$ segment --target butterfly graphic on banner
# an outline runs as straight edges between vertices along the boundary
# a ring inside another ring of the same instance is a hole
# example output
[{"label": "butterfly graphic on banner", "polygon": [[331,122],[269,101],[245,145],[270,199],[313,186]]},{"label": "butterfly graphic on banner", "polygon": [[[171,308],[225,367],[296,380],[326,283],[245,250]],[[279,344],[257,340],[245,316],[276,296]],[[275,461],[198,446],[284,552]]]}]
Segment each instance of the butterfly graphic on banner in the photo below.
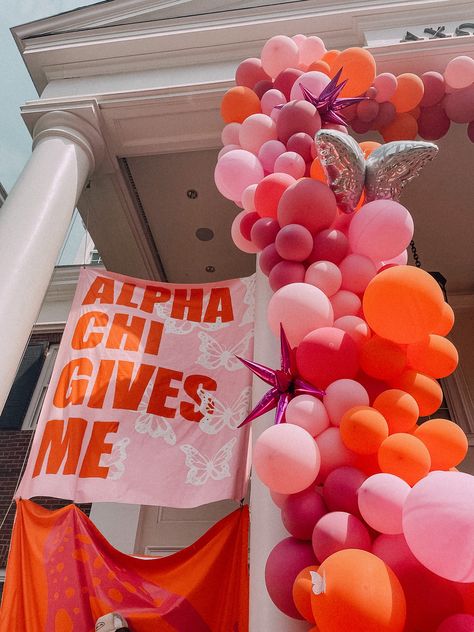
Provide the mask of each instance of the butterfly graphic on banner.
[{"label": "butterfly graphic on banner", "polygon": [[188,468],[186,483],[196,486],[200,486],[206,484],[209,479],[217,481],[221,480],[230,476],[229,462],[232,456],[232,450],[237,440],[234,436],[217,451],[214,456],[210,458],[202,454],[194,447],[189,444],[182,445],[180,448],[185,454],[185,463]]},{"label": "butterfly graphic on banner", "polygon": [[230,322],[223,322],[220,320],[214,323],[209,323],[190,321],[172,318],[170,315],[170,307],[165,304],[155,304],[155,313],[164,323],[164,332],[168,334],[185,335],[189,334],[197,328],[206,331],[215,331],[229,326]]},{"label": "butterfly graphic on banner", "polygon": [[204,389],[198,388],[198,394],[201,399],[200,411],[204,416],[199,423],[199,428],[206,434],[214,435],[220,432],[224,428],[228,428],[234,430],[242,423],[248,411],[251,397],[251,387],[245,387],[230,407],[222,402],[212,394]]},{"label": "butterfly graphic on banner", "polygon": [[125,466],[124,461],[126,460],[127,456],[126,450],[130,442],[129,437],[125,437],[114,444],[110,454],[102,453],[99,465],[102,467],[108,467],[109,469],[107,479],[112,480],[116,480],[120,479],[125,471]]},{"label": "butterfly graphic on banner", "polygon": [[243,366],[236,356],[245,356],[248,351],[249,344],[252,340],[253,336],[253,331],[248,331],[246,335],[238,342],[229,348],[222,345],[218,340],[204,332],[199,332],[198,336],[201,341],[199,348],[201,355],[197,358],[197,363],[206,368],[215,370],[222,367],[229,371],[241,370]]},{"label": "butterfly graphic on banner", "polygon": [[162,438],[168,445],[176,445],[176,435],[169,421],[165,418],[148,412],[147,410],[153,386],[149,384],[146,389],[143,398],[138,407],[138,417],[135,422],[135,431],[141,434],[147,434],[153,439]]},{"label": "butterfly graphic on banner", "polygon": [[239,325],[240,327],[250,323],[254,324],[255,318],[255,296],[256,280],[256,276],[254,273],[252,276],[241,279],[242,284],[246,287],[246,291],[244,296],[243,303],[249,306],[245,312]]}]

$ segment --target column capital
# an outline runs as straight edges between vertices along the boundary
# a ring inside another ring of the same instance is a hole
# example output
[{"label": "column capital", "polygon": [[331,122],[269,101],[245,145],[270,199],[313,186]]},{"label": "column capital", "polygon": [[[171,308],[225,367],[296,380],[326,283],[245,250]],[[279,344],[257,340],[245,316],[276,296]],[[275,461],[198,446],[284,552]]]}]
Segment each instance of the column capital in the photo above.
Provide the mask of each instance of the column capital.
[{"label": "column capital", "polygon": [[66,138],[81,147],[88,157],[90,165],[89,170],[90,176],[103,160],[105,148],[102,137],[98,130],[86,120],[79,116],[70,112],[58,110],[53,110],[42,115],[35,123],[32,134],[33,138],[33,150],[38,143],[47,138],[52,137],[61,137]]}]

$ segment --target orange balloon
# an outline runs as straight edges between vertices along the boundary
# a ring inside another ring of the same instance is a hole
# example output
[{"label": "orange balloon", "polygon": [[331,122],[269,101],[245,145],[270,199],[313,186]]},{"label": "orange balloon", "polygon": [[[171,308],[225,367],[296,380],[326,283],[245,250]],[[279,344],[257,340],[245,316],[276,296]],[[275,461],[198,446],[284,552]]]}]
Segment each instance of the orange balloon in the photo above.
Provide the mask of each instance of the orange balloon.
[{"label": "orange balloon", "polygon": [[310,64],[310,65],[307,70],[308,71],[318,71],[323,73],[329,76],[330,68],[329,63],[326,62],[328,61],[319,60]]},{"label": "orange balloon", "polygon": [[318,157],[315,157],[310,167],[310,177],[314,179],[318,180],[324,183],[324,184],[328,184],[327,176],[325,171]]},{"label": "orange balloon", "polygon": [[363,299],[363,309],[366,320],[371,328],[380,336],[388,339],[399,344],[409,344],[424,340],[440,320],[442,313],[444,301],[442,291],[433,277],[426,272],[413,266],[404,265],[389,268],[377,274],[370,282],[365,291]]},{"label": "orange balloon", "polygon": [[390,124],[380,129],[380,132],[385,142],[390,142],[398,140],[414,140],[418,133],[418,124],[416,119],[409,113],[398,113]]},{"label": "orange balloon", "polygon": [[312,607],[320,632],[402,632],[405,626],[406,614],[406,603],[404,593],[400,583],[394,572],[379,558],[371,553],[358,549],[345,549],[330,555],[320,566],[318,572],[326,578],[326,589],[319,595],[312,594]]},{"label": "orange balloon", "polygon": [[430,334],[426,340],[416,343],[407,346],[407,356],[408,366],[415,370],[435,378],[440,378],[448,376],[456,369],[459,359],[458,353],[455,346],[447,339],[441,336],[434,334]]},{"label": "orange balloon", "polygon": [[408,393],[399,389],[388,389],[377,396],[373,403],[373,407],[383,415],[387,422],[390,434],[404,432],[411,432],[416,425],[419,415],[419,408],[415,399]]},{"label": "orange balloon", "polygon": [[416,431],[415,436],[419,438],[426,446],[431,456],[431,470],[447,470],[459,464],[466,456],[468,449],[468,441],[466,436],[462,429],[454,422],[444,419],[430,419],[419,426]]},{"label": "orange balloon", "polygon": [[453,326],[455,321],[455,317],[454,313],[452,309],[448,303],[443,303],[442,315],[440,321],[437,323],[432,332],[433,333],[443,336],[447,335],[451,330]]},{"label": "orange balloon", "polygon": [[412,110],[410,110],[409,114],[415,118],[417,120],[419,119],[421,112],[421,108],[418,106]]},{"label": "orange balloon", "polygon": [[427,475],[430,470],[431,464],[430,454],[426,446],[419,438],[407,433],[395,433],[387,438],[380,447],[378,453],[378,460],[382,472],[389,473],[405,480],[408,484],[412,486]]},{"label": "orange balloon", "polygon": [[391,386],[407,392],[412,395],[418,404],[420,416],[427,416],[432,414],[438,410],[442,402],[443,396],[442,390],[438,382],[434,379],[421,373],[408,369],[400,376],[391,382]]},{"label": "orange balloon", "polygon": [[322,57],[320,61],[324,61],[326,63],[330,66],[340,54],[342,52],[336,49],[332,49],[328,51],[326,51],[326,52]]},{"label": "orange balloon", "polygon": [[341,82],[347,79],[347,83],[340,93],[343,97],[357,96],[362,94],[370,87],[374,80],[376,75],[376,65],[375,60],[371,53],[366,49],[358,47],[352,47],[341,52],[330,64],[330,77],[334,77],[339,70],[342,69],[340,81]]},{"label": "orange balloon", "polygon": [[380,467],[378,461],[377,453],[367,455],[357,455],[352,466],[360,470],[369,477],[377,473],[380,473]]},{"label": "orange balloon", "polygon": [[241,123],[250,115],[261,112],[261,106],[259,97],[250,88],[243,86],[235,86],[225,93],[221,103],[221,115],[225,123],[236,122]]},{"label": "orange balloon", "polygon": [[386,421],[382,414],[370,406],[357,406],[348,410],[343,416],[340,425],[340,430],[341,438],[346,447],[357,454],[367,455],[376,453],[382,443],[388,436],[388,426]]},{"label": "orange balloon", "polygon": [[413,73],[403,73],[397,77],[397,87],[394,94],[390,100],[398,113],[405,113],[410,111],[417,107],[423,97],[424,91],[424,85],[422,79]]},{"label": "orange balloon", "polygon": [[383,381],[393,379],[402,373],[406,366],[406,355],[404,350],[397,344],[374,334],[369,340],[364,342],[360,350],[359,362],[362,370],[369,375]]},{"label": "orange balloon", "polygon": [[311,601],[312,587],[312,583],[310,571],[318,571],[319,566],[313,565],[305,568],[298,574],[294,582],[292,592],[293,600],[298,611],[303,618],[311,623],[315,623],[314,615],[312,611]]},{"label": "orange balloon", "polygon": [[364,141],[360,143],[359,144],[359,145],[364,154],[366,160],[373,151],[381,146],[381,143],[380,143],[373,141]]}]

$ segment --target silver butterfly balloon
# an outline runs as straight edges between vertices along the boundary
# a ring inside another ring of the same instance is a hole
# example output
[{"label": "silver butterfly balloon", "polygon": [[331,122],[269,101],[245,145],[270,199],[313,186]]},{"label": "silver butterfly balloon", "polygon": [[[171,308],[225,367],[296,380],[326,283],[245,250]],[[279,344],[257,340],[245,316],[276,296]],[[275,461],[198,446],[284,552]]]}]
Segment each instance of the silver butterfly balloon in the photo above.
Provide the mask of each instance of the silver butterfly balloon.
[{"label": "silver butterfly balloon", "polygon": [[365,186],[367,202],[377,199],[389,199],[398,200],[404,186],[419,174],[423,167],[437,155],[438,147],[432,143],[420,141],[395,141],[385,144],[373,151],[367,160],[356,141],[348,135],[336,130],[320,130],[316,135],[315,140],[320,160],[327,175],[329,185],[336,197],[337,202],[342,211],[348,213],[353,213]]}]

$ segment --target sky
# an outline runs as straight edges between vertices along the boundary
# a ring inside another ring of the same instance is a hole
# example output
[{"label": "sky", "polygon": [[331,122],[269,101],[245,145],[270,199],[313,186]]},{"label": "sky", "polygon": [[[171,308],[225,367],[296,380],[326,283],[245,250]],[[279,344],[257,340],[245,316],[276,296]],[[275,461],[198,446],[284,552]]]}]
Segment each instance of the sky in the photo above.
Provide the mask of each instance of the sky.
[{"label": "sky", "polygon": [[37,94],[10,31],[11,27],[54,15],[83,6],[93,4],[98,0],[0,0],[0,82],[2,98],[2,108],[0,120],[0,181],[5,189],[9,192],[27,161],[31,151],[31,137],[20,115],[20,107],[25,101],[38,98]]}]

